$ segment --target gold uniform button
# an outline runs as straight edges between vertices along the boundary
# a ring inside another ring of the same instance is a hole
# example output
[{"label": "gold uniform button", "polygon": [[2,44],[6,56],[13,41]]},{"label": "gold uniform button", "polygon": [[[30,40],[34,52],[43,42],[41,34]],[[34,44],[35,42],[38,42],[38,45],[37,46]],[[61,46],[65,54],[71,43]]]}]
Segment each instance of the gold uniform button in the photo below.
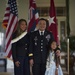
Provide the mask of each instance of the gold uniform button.
[{"label": "gold uniform button", "polygon": [[43,51],[42,48],[41,51]]},{"label": "gold uniform button", "polygon": [[43,45],[43,43],[40,44]]},{"label": "gold uniform button", "polygon": [[27,45],[26,43],[25,45]]},{"label": "gold uniform button", "polygon": [[40,47],[43,48],[43,46]]},{"label": "gold uniform button", "polygon": [[43,40],[40,41],[43,42]]},{"label": "gold uniform button", "polygon": [[24,49],[27,50],[27,48]]}]

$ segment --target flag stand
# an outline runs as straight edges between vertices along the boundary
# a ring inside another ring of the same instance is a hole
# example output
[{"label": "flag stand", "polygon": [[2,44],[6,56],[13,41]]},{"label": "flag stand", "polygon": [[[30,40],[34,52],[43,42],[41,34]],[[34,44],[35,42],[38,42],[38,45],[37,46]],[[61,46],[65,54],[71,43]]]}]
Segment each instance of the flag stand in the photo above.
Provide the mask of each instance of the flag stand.
[{"label": "flag stand", "polygon": [[69,75],[69,37],[67,40],[67,63],[68,61],[67,66],[67,68],[68,72],[67,70],[68,74]]}]

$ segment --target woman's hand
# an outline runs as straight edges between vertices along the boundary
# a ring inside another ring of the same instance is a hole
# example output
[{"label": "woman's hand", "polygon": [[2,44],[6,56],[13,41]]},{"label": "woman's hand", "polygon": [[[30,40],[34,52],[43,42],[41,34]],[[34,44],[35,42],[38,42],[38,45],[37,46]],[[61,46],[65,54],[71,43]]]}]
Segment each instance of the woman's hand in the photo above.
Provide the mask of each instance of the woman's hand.
[{"label": "woman's hand", "polygon": [[18,68],[20,66],[20,62],[18,61],[16,61],[15,64]]}]

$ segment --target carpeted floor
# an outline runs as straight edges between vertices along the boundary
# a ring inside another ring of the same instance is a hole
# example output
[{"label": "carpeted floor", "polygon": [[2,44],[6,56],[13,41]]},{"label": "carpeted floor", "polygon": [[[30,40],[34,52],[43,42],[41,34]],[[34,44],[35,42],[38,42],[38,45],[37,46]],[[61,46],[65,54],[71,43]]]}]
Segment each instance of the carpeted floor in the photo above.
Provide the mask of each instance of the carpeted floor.
[{"label": "carpeted floor", "polygon": [[10,73],[4,72],[0,72],[0,75],[13,75]]}]

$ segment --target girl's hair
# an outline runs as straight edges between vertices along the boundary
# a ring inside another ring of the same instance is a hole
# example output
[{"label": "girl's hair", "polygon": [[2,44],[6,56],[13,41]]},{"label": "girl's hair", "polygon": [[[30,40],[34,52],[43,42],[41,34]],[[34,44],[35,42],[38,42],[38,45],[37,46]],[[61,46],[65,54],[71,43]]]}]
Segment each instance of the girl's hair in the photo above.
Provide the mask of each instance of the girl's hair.
[{"label": "girl's hair", "polygon": [[26,24],[27,26],[27,21],[24,19],[20,19],[18,22],[18,23],[16,31],[16,33],[17,31],[16,36],[22,35],[20,34],[24,32],[25,31],[22,31],[20,27],[22,21],[23,23],[23,20]]},{"label": "girl's hair", "polygon": [[[51,45],[53,42],[57,42],[55,40],[51,40],[48,44],[48,50],[47,57],[48,57],[50,52],[52,48],[51,49]],[[55,48],[54,52],[56,50]]]},{"label": "girl's hair", "polygon": [[51,49],[51,44],[54,42],[56,42],[56,44],[58,43],[54,40],[53,40],[49,42],[48,45],[48,49],[51,50],[52,48]]},{"label": "girl's hair", "polygon": [[[60,65],[60,56],[57,56],[55,52],[55,59],[56,65],[57,67],[59,63]],[[55,51],[56,52],[57,50],[61,50],[60,49],[58,46]]]},{"label": "girl's hair", "polygon": [[47,56],[48,58],[51,48],[51,44],[54,42],[56,42],[56,46],[57,44],[55,51],[54,49],[55,54],[55,58],[56,66],[59,62],[60,64],[60,57],[57,57],[56,52],[57,50],[61,50],[60,49],[58,46],[56,41],[54,40],[53,40],[49,42],[48,47],[48,56]]}]

